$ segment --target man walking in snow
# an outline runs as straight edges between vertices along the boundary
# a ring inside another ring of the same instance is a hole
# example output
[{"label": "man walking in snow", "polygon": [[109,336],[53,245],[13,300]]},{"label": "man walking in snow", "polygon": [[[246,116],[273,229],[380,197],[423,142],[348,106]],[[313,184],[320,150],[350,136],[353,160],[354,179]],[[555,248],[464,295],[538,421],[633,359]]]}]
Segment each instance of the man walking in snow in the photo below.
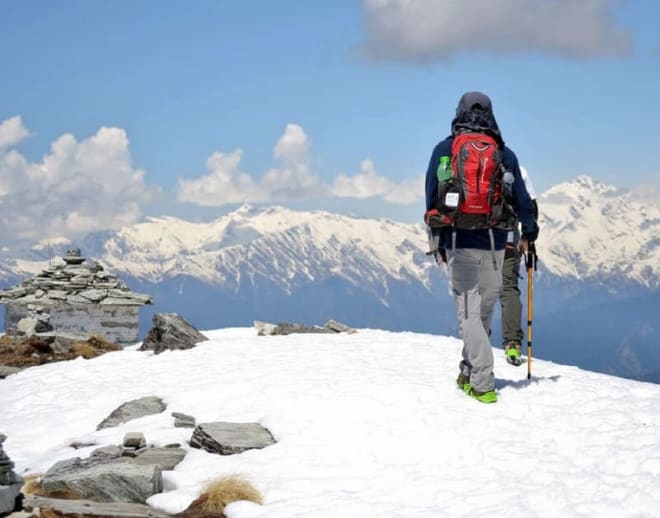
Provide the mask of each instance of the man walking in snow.
[{"label": "man walking in snow", "polygon": [[494,116],[490,99],[481,92],[468,92],[461,97],[451,127],[451,135],[434,147],[426,175],[426,207],[425,220],[438,244],[437,255],[446,254],[450,280],[450,289],[455,299],[460,332],[463,340],[462,359],[459,365],[458,386],[467,394],[484,403],[496,402],[492,347],[489,336],[493,309],[502,287],[502,269],[508,229],[513,228],[511,218],[506,215],[510,208],[514,208],[521,223],[523,243],[534,242],[539,230],[532,213],[532,202],[524,186],[516,155],[505,145]]},{"label": "man walking in snow", "polygon": [[[521,259],[526,250],[520,240],[520,232],[517,225],[508,235],[504,258],[502,274],[503,285],[500,297],[501,309],[501,322],[503,341],[503,348],[507,362],[518,367],[522,363],[521,343],[524,336],[521,324],[522,309],[521,294],[518,284]],[[538,209],[535,192],[528,174],[525,168],[521,166],[520,169],[525,187],[532,201],[534,220],[538,221]]]}]

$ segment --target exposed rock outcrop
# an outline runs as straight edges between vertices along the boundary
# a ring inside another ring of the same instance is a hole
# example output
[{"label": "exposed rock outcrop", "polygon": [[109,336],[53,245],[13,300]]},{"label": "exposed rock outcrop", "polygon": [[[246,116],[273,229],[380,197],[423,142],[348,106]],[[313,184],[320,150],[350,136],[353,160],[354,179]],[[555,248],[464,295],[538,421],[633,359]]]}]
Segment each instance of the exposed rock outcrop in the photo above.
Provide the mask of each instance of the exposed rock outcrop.
[{"label": "exposed rock outcrop", "polygon": [[0,516],[10,512],[15,509],[22,485],[23,485],[23,479],[13,471],[14,464],[5,452],[2,445],[7,438],[4,434],[0,433]]},{"label": "exposed rock outcrop", "polygon": [[154,396],[148,396],[124,403],[116,409],[97,426],[97,430],[116,426],[123,423],[148,415],[157,414],[162,412],[168,407],[161,398]]},{"label": "exposed rock outcrop", "polygon": [[260,449],[276,443],[270,431],[256,423],[242,423],[214,422],[200,424],[194,429],[190,442],[191,446],[222,455],[238,454],[250,449]]},{"label": "exposed rock outcrop", "polygon": [[188,349],[193,347],[198,343],[209,339],[201,333],[179,315],[175,313],[156,313],[153,317],[153,324],[139,350],[153,350],[155,354],[168,350]]},{"label": "exposed rock outcrop", "polygon": [[286,335],[298,333],[325,333],[330,334],[343,332],[350,333],[358,332],[344,324],[333,320],[329,320],[322,326],[307,326],[302,324],[292,323],[283,323],[275,324],[259,321],[254,321],[254,325],[259,336],[280,335]]}]

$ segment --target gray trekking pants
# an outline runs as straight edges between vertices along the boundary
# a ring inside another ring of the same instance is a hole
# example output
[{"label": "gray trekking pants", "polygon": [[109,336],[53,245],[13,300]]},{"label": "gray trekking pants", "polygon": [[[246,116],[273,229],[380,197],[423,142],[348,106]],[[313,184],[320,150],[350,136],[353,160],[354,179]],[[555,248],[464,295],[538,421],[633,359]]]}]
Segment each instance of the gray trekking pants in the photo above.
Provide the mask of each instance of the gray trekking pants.
[{"label": "gray trekking pants", "polygon": [[494,390],[495,386],[493,369],[494,361],[489,335],[494,306],[500,294],[502,283],[502,267],[504,250],[495,251],[496,266],[493,262],[493,252],[489,250],[469,249],[456,249],[448,253],[448,263],[450,275],[450,287],[455,299],[460,332],[463,341],[462,358],[460,365],[461,372],[470,376],[470,382],[475,391],[484,392]]},{"label": "gray trekking pants", "polygon": [[501,305],[501,319],[503,343],[511,341],[521,342],[524,336],[521,325],[522,307],[521,298],[521,293],[519,287],[519,273],[521,258],[517,245],[512,249],[507,249],[504,258],[502,274],[503,281],[500,299]]}]

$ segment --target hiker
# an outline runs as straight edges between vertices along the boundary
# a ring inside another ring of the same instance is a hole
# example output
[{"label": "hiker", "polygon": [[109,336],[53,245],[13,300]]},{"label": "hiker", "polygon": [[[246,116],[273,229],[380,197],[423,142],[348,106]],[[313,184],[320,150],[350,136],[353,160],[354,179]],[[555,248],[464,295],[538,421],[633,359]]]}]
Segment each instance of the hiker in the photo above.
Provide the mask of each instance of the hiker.
[{"label": "hiker", "polygon": [[[524,336],[521,324],[522,311],[521,294],[518,284],[521,258],[525,253],[524,242],[521,242],[519,229],[517,224],[514,229],[508,233],[502,272],[502,288],[500,296],[501,312],[501,323],[504,352],[507,362],[517,367],[522,364],[522,340]],[[536,195],[526,169],[521,166],[520,171],[526,189],[532,201],[534,221],[538,221],[538,206],[536,200]]]},{"label": "hiker", "polygon": [[463,340],[462,359],[459,365],[458,386],[467,394],[484,403],[497,402],[493,369],[493,354],[489,336],[493,310],[501,289],[502,281],[502,266],[508,230],[512,229],[517,215],[522,227],[522,241],[528,243],[536,239],[539,230],[532,213],[532,202],[524,186],[516,155],[505,145],[493,113],[491,101],[488,96],[480,92],[468,92],[461,97],[451,124],[451,135],[434,147],[426,175],[426,212],[424,218],[437,249],[432,251],[438,260],[445,258],[449,269],[450,289],[455,299],[460,333]]}]

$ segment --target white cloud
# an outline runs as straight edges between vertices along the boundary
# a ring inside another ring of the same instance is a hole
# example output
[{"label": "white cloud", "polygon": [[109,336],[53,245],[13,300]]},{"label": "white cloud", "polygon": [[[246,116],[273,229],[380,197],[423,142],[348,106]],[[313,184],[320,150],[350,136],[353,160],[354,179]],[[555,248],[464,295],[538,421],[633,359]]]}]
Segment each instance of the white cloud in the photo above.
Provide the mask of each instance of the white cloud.
[{"label": "white cloud", "polygon": [[240,171],[239,166],[243,154],[242,150],[238,149],[228,154],[217,152],[210,156],[206,163],[209,174],[194,180],[179,180],[177,195],[178,201],[191,203],[203,206],[217,206],[229,203],[237,203],[247,201],[266,201],[260,193],[258,187],[249,175]]},{"label": "white cloud", "polygon": [[425,194],[425,175],[421,175],[417,177],[397,184],[384,196],[384,200],[390,203],[406,205],[418,202],[424,198]]},{"label": "white cloud", "polygon": [[369,56],[379,59],[390,59],[429,62],[464,52],[483,52],[499,54],[535,51],[570,57],[587,57],[605,55],[624,55],[630,53],[632,45],[629,31],[616,27],[611,13],[617,0],[363,0],[365,15],[366,39],[365,48]]},{"label": "white cloud", "polygon": [[272,201],[298,200],[322,197],[325,193],[326,189],[320,177],[312,173],[311,169],[309,152],[310,144],[308,137],[301,126],[294,124],[287,124],[284,134],[280,137],[274,149],[274,157],[282,161],[282,167],[270,169],[263,177],[261,185],[264,192],[269,193]]},{"label": "white cloud", "polygon": [[353,176],[348,176],[344,174],[339,174],[335,180],[332,191],[337,197],[366,198],[376,196],[383,196],[389,193],[393,188],[393,183],[386,178],[380,176],[376,173],[375,166],[372,160],[364,160],[361,164],[359,173]]},{"label": "white cloud", "polygon": [[360,199],[379,196],[388,203],[399,204],[410,204],[420,201],[424,195],[424,179],[423,175],[413,179],[397,183],[377,174],[373,161],[365,160],[361,163],[360,172],[352,177],[340,173],[336,178],[332,190],[333,194],[340,197],[356,198]]},{"label": "white cloud", "polygon": [[21,116],[14,116],[0,123],[0,150],[14,146],[29,136],[29,133],[23,125]]},{"label": "white cloud", "polygon": [[[128,147],[129,142],[125,131],[121,128],[103,127],[94,135],[78,142],[72,134],[63,134],[51,144],[50,152],[37,162],[31,162],[15,149],[0,150],[0,236],[9,239],[38,239],[58,235],[79,234],[102,229],[116,229],[139,220],[141,214],[140,205],[153,200],[160,190],[144,184],[144,171],[134,168]],[[12,146],[18,142],[14,137]],[[15,137],[22,132],[14,132]],[[6,120],[0,127],[6,126]]]},{"label": "white cloud", "polygon": [[274,147],[274,157],[282,163],[281,167],[268,169],[260,180],[254,180],[249,174],[240,171],[240,162],[243,154],[240,149],[227,154],[215,152],[207,162],[208,174],[194,180],[179,180],[177,200],[204,206],[219,206],[230,203],[251,202],[280,202],[326,198],[331,196],[361,199],[380,196],[390,203],[405,204],[416,202],[423,197],[424,187],[422,178],[398,184],[377,174],[372,160],[365,160],[361,163],[360,172],[353,176],[339,174],[331,185],[326,185],[318,175],[313,173],[311,167],[309,138],[301,126],[289,123]]},{"label": "white cloud", "polygon": [[207,206],[219,206],[230,203],[245,202],[278,202],[322,197],[326,190],[320,178],[311,172],[309,152],[310,142],[302,127],[295,124],[288,124],[283,135],[279,139],[274,148],[274,157],[282,162],[281,167],[269,169],[259,181],[255,181],[251,176],[240,171],[239,166],[243,151],[237,150],[228,154],[216,153],[207,161],[208,174],[197,179],[179,181],[177,200]]}]

